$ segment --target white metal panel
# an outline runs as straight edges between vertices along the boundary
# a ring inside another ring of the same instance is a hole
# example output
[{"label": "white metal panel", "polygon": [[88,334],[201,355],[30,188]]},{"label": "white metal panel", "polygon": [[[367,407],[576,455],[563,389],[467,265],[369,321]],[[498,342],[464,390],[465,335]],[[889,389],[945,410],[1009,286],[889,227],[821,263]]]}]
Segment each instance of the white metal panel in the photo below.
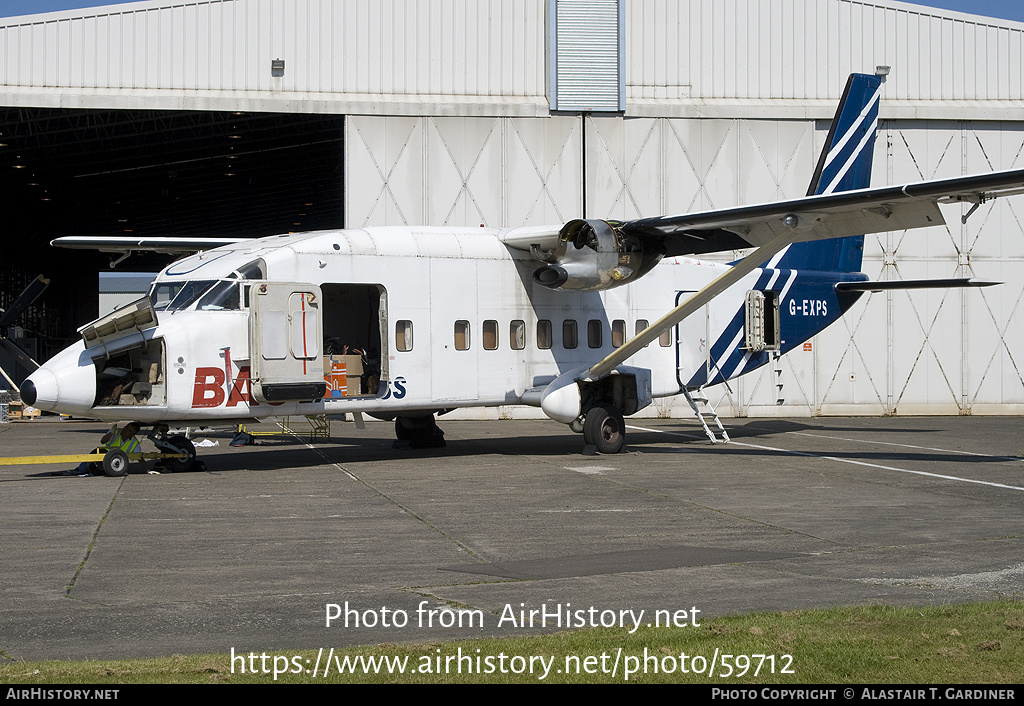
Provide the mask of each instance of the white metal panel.
[{"label": "white metal panel", "polygon": [[505,226],[562,224],[582,213],[582,157],[581,120],[573,117],[553,117],[548,119],[515,118],[502,121],[504,129],[504,159],[503,180],[506,189],[502,222]]},{"label": "white metal panel", "polygon": [[548,119],[504,118],[413,118],[360,116],[346,120],[348,160],[346,178],[346,219],[349,226],[380,225],[458,225],[507,227],[561,223],[581,214],[581,142],[579,117],[557,117]]},{"label": "white metal panel", "polygon": [[[1017,323],[1024,288],[1019,265],[1024,231],[1011,200],[998,200],[982,206],[964,226],[959,220],[966,207],[943,206],[947,227],[868,236],[863,270],[873,279],[902,279],[968,276],[1005,282],[1003,286],[982,290],[903,291],[866,295],[841,322],[814,338],[818,389],[817,412],[838,413],[963,414],[1018,410],[1024,395],[1024,377],[1014,354],[1024,342],[1024,328]],[[893,183],[1015,167],[1021,158],[1024,130],[1008,124],[888,123],[876,145],[875,183]]]},{"label": "white metal panel", "polygon": [[595,117],[587,119],[587,192],[588,215],[619,219],[655,216],[796,197],[804,194],[816,160],[813,123],[788,121],[669,119],[643,119],[623,120]]},{"label": "white metal panel", "polygon": [[361,116],[346,118],[346,137],[345,214],[347,227],[357,227],[372,225],[407,225],[424,223],[424,160],[422,118]]},{"label": "white metal panel", "polygon": [[502,188],[494,188],[501,185],[502,133],[500,120],[493,118],[428,118],[424,120],[427,169],[425,223],[433,225],[499,225],[502,217]]}]

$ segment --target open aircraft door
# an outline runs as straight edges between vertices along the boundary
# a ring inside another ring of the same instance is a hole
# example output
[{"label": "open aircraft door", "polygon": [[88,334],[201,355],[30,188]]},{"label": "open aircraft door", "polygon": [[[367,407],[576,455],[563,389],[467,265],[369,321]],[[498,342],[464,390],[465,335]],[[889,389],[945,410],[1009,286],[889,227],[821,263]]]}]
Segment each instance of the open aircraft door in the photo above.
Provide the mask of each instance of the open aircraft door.
[{"label": "open aircraft door", "polygon": [[252,395],[258,402],[319,401],[327,393],[321,356],[321,342],[323,326],[322,298],[320,286],[300,283],[261,282],[252,284],[250,300],[250,370]]}]

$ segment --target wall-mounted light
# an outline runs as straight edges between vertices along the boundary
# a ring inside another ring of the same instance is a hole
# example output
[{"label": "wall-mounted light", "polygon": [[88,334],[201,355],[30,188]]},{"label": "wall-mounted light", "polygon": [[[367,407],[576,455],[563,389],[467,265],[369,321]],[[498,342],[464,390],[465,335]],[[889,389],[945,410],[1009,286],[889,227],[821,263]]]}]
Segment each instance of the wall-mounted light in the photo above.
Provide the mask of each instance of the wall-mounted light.
[{"label": "wall-mounted light", "polygon": [[890,71],[890,66],[886,65],[877,65],[875,71],[875,75],[880,76],[887,76]]},{"label": "wall-mounted light", "polygon": [[282,59],[273,59],[271,65],[272,77],[283,77],[285,69],[285,61]]}]

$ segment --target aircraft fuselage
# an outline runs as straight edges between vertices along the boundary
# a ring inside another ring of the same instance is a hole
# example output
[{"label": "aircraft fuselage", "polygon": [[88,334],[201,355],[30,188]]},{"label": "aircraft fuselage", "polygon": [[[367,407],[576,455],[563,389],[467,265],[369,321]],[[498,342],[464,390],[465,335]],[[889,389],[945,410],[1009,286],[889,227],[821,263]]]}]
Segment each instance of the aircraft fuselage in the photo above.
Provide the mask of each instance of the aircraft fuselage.
[{"label": "aircraft fuselage", "polygon": [[[598,292],[556,291],[534,283],[535,259],[500,242],[496,229],[385,227],[273,236],[197,254],[173,263],[154,282],[158,324],[133,328],[91,346],[79,341],[33,374],[38,408],[110,420],[135,419],[144,422],[209,422],[297,414],[364,412],[390,416],[464,407],[540,404],[542,390],[560,375],[592,365],[677,304],[679,298],[700,289],[730,266],[683,257],[664,260],[648,274],[629,285]],[[836,296],[834,282],[863,275],[759,269],[631,358],[628,365],[650,372],[650,397],[662,397],[743,374],[768,362],[771,351],[786,352],[835,321],[850,304]],[[342,391],[328,372],[328,394],[318,401],[259,401],[249,382],[254,354],[266,357],[283,339],[307,348],[299,356],[304,374],[322,377],[325,350],[349,350],[349,377],[361,378]],[[302,302],[309,303],[308,332],[289,334],[298,317],[267,318],[258,334],[251,313],[255,286],[262,282],[313,285]],[[765,294],[762,350],[751,350],[747,292],[755,289]],[[208,288],[217,282],[239,294],[215,297],[211,294],[169,301],[177,291]],[[259,277],[237,273],[258,262]],[[352,356],[361,356],[359,375],[352,375]]]}]

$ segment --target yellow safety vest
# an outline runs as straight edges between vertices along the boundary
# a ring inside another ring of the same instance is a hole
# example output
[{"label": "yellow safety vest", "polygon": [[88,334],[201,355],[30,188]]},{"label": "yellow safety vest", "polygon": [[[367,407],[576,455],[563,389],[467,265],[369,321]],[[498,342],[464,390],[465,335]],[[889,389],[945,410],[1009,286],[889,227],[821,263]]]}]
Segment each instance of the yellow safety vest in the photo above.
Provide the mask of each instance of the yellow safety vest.
[{"label": "yellow safety vest", "polygon": [[118,448],[127,453],[133,453],[139,448],[140,442],[136,435],[128,439],[122,439],[120,429],[114,437],[104,444],[105,448],[109,449],[114,448]]}]

